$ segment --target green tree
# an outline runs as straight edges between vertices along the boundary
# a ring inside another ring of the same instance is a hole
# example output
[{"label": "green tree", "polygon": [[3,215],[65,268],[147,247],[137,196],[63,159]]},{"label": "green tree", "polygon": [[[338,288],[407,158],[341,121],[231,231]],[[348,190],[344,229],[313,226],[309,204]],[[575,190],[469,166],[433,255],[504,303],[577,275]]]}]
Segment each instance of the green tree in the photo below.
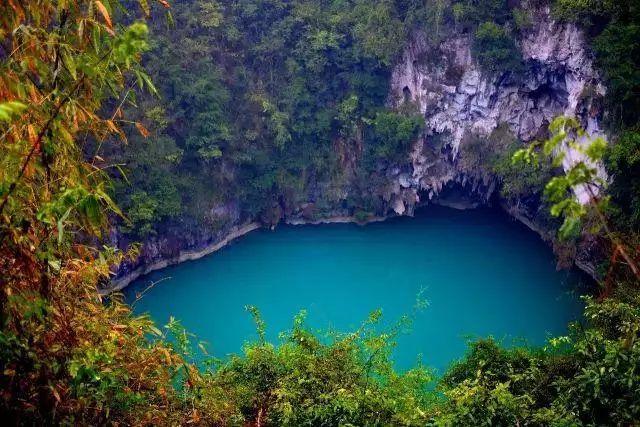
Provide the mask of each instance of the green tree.
[{"label": "green tree", "polygon": [[613,180],[609,188],[609,192],[614,202],[612,206],[617,224],[625,230],[630,231],[640,229],[640,180],[636,179],[640,176],[640,133],[629,129],[623,133],[614,144],[609,146],[605,158],[608,172],[613,175]]},{"label": "green tree", "polygon": [[508,34],[505,28],[493,22],[488,21],[479,25],[475,33],[473,47],[474,53],[481,67],[486,71],[494,73],[507,71],[516,72],[522,70],[522,61],[521,54],[514,41]]},{"label": "green tree", "polygon": [[378,158],[398,161],[408,158],[408,153],[411,146],[415,141],[424,127],[424,120],[421,115],[415,114],[406,116],[395,112],[378,112],[372,122],[372,126],[374,138],[374,153]]},{"label": "green tree", "polygon": [[436,399],[428,387],[433,377],[427,369],[420,366],[401,374],[395,373],[390,357],[397,335],[407,324],[408,318],[404,318],[392,328],[380,332],[381,311],[373,312],[360,328],[350,333],[333,333],[325,337],[311,332],[304,322],[305,312],[300,313],[295,319],[293,329],[281,335],[282,343],[277,347],[265,340],[265,326],[255,308],[250,308],[257,323],[259,340],[245,346],[242,356],[237,356],[205,375],[203,389],[204,398],[199,404],[205,408],[210,405],[231,408],[237,423],[290,426],[307,425],[423,425],[428,421],[430,404]]}]

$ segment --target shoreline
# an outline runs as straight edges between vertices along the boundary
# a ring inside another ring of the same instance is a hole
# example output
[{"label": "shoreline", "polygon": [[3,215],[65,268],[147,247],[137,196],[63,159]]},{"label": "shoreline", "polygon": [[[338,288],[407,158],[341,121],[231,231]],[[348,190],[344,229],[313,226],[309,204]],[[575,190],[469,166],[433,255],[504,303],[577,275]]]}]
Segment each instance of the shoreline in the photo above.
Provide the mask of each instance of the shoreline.
[{"label": "shoreline", "polygon": [[[197,250],[186,250],[182,251],[175,257],[158,260],[150,264],[141,266],[135,269],[123,276],[111,280],[109,287],[98,290],[99,294],[103,296],[123,290],[130,284],[137,279],[152,272],[187,261],[193,261],[218,251],[237,239],[258,229],[265,228],[263,224],[254,221],[240,226],[233,227],[229,233],[220,240]],[[300,219],[292,219],[283,221],[284,224],[295,226],[329,224],[336,223],[340,224],[353,223],[360,225],[365,225],[371,223],[384,221],[394,216],[384,216],[386,217],[374,216],[369,218],[365,221],[358,221],[352,216],[337,216],[311,221]]]},{"label": "shoreline", "polygon": [[196,260],[221,249],[234,240],[262,227],[260,223],[256,222],[252,222],[244,225],[235,227],[221,240],[197,250],[188,250],[182,251],[175,257],[158,260],[150,264],[141,266],[135,269],[123,276],[111,280],[109,288],[99,289],[100,295],[105,295],[122,290],[135,280],[145,275],[158,270],[187,261]]},{"label": "shoreline", "polygon": [[[187,261],[193,261],[218,251],[237,239],[258,229],[265,228],[275,229],[277,225],[268,227],[258,222],[254,221],[243,225],[233,227],[230,232],[220,240],[197,250],[183,250],[175,257],[158,260],[150,264],[141,266],[123,276],[111,280],[109,287],[97,291],[103,296],[123,290],[132,282],[145,275],[158,270]],[[284,220],[283,224],[294,226],[330,224],[347,224],[351,223],[363,226],[372,223],[382,222],[398,216],[392,214],[387,216],[372,216],[363,221],[358,221],[354,216],[336,216],[313,220],[306,220],[297,218]],[[517,210],[500,203],[501,210],[537,234],[545,243],[550,244],[551,235],[537,227]],[[595,274],[592,267],[575,259],[575,266],[596,281]],[[466,210],[474,207],[464,206],[450,206],[446,204],[439,205],[458,210]]]}]

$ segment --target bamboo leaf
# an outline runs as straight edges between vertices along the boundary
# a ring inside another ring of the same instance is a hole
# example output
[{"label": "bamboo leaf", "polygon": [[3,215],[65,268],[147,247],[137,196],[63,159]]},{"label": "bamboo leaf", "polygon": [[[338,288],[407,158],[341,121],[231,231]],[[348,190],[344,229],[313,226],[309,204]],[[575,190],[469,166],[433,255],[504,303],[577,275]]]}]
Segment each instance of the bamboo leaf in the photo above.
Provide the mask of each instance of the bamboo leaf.
[{"label": "bamboo leaf", "polygon": [[143,137],[146,138],[150,135],[150,133],[143,124],[139,122],[135,122],[135,125],[138,130]]},{"label": "bamboo leaf", "polygon": [[9,101],[0,103],[0,121],[10,121],[16,116],[26,109],[27,107],[26,105],[18,101]]},{"label": "bamboo leaf", "polygon": [[149,0],[138,0],[138,2],[146,17],[147,15],[147,18],[150,14],[150,7],[148,1]]},{"label": "bamboo leaf", "polygon": [[73,78],[74,79],[78,78],[77,77],[76,67],[75,63],[71,57],[66,49],[62,49],[61,55],[63,63]]},{"label": "bamboo leaf", "polygon": [[95,4],[99,11],[103,17],[107,26],[112,30],[113,26],[109,13],[106,8],[100,0],[95,0]]}]

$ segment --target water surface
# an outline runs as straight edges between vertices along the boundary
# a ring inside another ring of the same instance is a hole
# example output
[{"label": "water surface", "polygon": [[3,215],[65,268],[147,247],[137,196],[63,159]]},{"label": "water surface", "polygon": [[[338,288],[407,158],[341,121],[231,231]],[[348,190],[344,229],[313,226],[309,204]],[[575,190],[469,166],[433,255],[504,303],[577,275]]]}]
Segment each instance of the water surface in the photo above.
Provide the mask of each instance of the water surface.
[{"label": "water surface", "polygon": [[571,293],[575,288],[575,275],[556,271],[552,251],[535,234],[497,210],[487,209],[461,211],[429,206],[412,218],[401,217],[363,227],[351,224],[335,224],[312,226],[279,226],[275,231],[261,230],[253,232],[214,254],[155,272],[135,282],[124,291],[129,301],[152,281],[168,278],[155,286],[134,306],[137,313],[148,312],[161,325],[172,315],[181,320],[186,328],[208,343],[210,352],[219,357],[240,352],[244,341],[255,338],[255,328],[244,306],[253,304],[260,309],[267,324],[268,337],[277,341],[278,332],[291,328],[293,316],[304,308],[308,313],[308,323],[314,327],[333,328],[344,331],[356,328],[373,309],[382,308],[385,320],[392,322],[411,311],[419,292],[428,302],[428,307],[417,314],[411,334],[401,336],[394,357],[400,369],[410,367],[418,358],[441,371],[451,362],[464,354],[467,339],[491,335],[508,343],[522,339],[531,344],[543,344],[547,336],[566,333],[568,321],[577,319],[581,312],[581,304]]}]

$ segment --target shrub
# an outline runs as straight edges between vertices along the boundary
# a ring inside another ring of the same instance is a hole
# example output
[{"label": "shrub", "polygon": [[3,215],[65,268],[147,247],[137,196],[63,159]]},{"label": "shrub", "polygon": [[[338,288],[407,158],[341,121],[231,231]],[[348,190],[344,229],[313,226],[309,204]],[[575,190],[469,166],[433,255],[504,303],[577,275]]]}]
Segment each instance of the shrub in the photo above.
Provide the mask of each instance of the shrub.
[{"label": "shrub", "polygon": [[523,67],[521,54],[514,41],[509,35],[505,28],[493,22],[485,22],[479,26],[476,31],[473,46],[473,51],[480,65],[485,71],[494,73],[505,72],[517,72],[521,71]]},{"label": "shrub", "polygon": [[406,160],[409,149],[424,127],[424,119],[418,114],[405,115],[394,112],[389,112],[385,111],[377,113],[373,121],[373,131],[374,153],[376,157],[387,159],[394,161]]}]

